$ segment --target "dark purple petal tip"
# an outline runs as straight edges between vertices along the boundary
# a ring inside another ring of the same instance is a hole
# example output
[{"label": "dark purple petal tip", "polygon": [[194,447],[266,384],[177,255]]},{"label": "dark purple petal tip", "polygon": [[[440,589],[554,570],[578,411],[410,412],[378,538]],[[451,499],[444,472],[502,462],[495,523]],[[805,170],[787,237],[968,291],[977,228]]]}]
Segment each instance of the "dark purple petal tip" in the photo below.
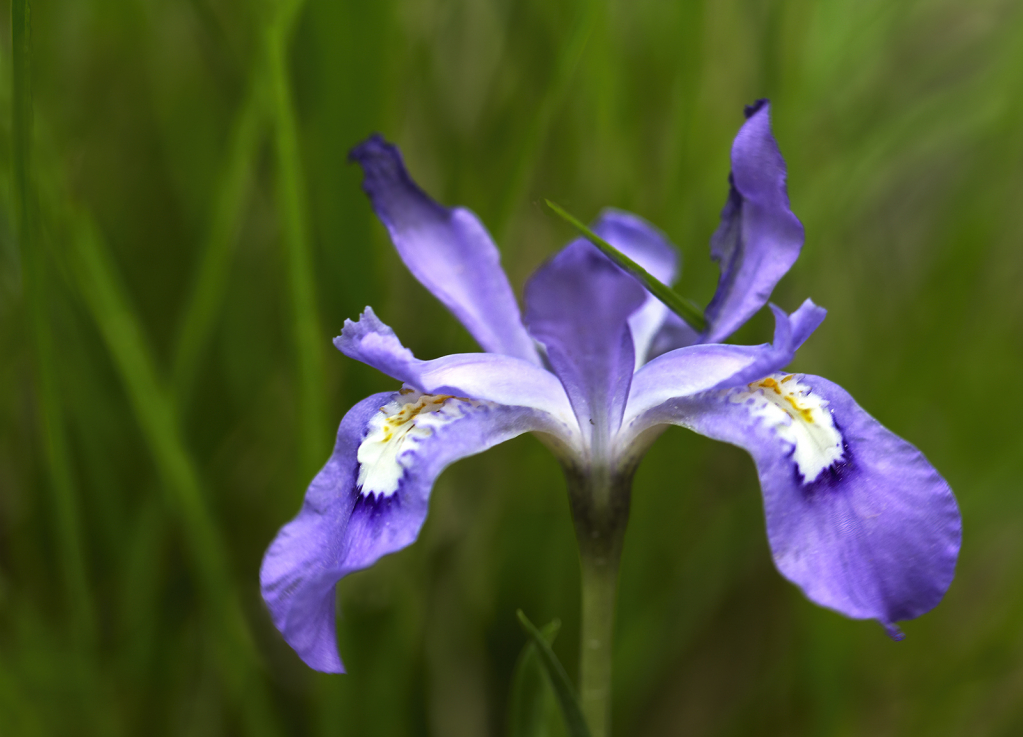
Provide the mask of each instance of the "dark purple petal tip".
[{"label": "dark purple petal tip", "polygon": [[437,215],[445,216],[448,210],[437,203],[422,191],[408,173],[399,146],[389,142],[380,133],[376,133],[350,150],[348,160],[357,163],[362,167],[364,174],[363,188],[370,198],[378,215],[388,224],[389,219],[402,220],[401,209],[396,210],[386,200],[393,192],[406,190],[405,196],[408,200],[402,203],[403,207],[424,208],[434,210]]},{"label": "dark purple petal tip", "polygon": [[749,105],[744,106],[744,113],[746,118],[748,119],[770,104],[768,98],[762,98]]},{"label": "dark purple petal tip", "polygon": [[906,638],[905,634],[899,627],[892,623],[884,623],[883,626],[888,636],[895,642],[901,642]]}]

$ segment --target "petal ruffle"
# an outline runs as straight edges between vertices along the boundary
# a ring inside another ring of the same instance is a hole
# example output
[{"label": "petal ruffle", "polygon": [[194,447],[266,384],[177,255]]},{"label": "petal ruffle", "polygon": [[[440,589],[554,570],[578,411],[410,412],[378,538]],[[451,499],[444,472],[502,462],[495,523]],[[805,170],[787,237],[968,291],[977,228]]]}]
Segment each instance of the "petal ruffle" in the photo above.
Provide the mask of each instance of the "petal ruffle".
[{"label": "petal ruffle", "polygon": [[711,344],[689,346],[658,356],[639,370],[634,377],[621,431],[621,443],[625,446],[651,426],[660,423],[657,415],[648,414],[665,403],[711,390],[744,385],[782,368],[792,361],[796,351],[825,318],[826,311],[808,299],[791,316],[772,304],[776,325],[773,343],[754,346]]},{"label": "petal ruffle", "polygon": [[453,313],[486,351],[513,356],[539,364],[538,354],[522,323],[518,306],[506,275],[500,264],[500,255],[492,239],[478,218],[466,208],[445,208],[426,195],[409,176],[398,148],[375,134],[351,151],[350,158],[362,166],[365,176],[363,187],[370,198],[375,211],[386,227],[400,256],[413,275]]},{"label": "petal ruffle", "polygon": [[528,407],[540,411],[547,419],[547,433],[554,435],[573,448],[581,448],[577,423],[564,388],[552,373],[527,361],[509,356],[489,353],[455,354],[428,361],[417,359],[409,349],[405,348],[391,328],[380,320],[368,306],[358,321],[346,320],[341,336],[334,339],[335,346],[345,354],[423,392],[434,394],[450,394],[512,406]]},{"label": "petal ruffle", "polygon": [[961,517],[949,486],[919,451],[872,419],[842,388],[820,377],[778,374],[746,387],[707,393],[663,405],[650,413],[662,422],[686,426],[698,433],[745,448],[755,461],[763,491],[769,542],[778,569],[813,601],[854,618],[876,618],[896,637],[900,636],[893,623],[922,615],[939,603],[952,580],[961,540]]},{"label": "petal ruffle", "polygon": [[332,457],[311,483],[298,516],[282,528],[265,555],[260,572],[261,590],[275,624],[286,640],[310,667],[324,672],[344,672],[337,650],[335,627],[335,583],[349,573],[366,568],[385,555],[404,548],[415,540],[426,517],[430,492],[437,476],[451,463],[543,425],[533,410],[449,397],[403,392],[374,394],[351,409],[341,423]]},{"label": "petal ruffle", "polygon": [[595,454],[606,452],[608,441],[619,425],[635,367],[635,354],[628,319],[643,303],[646,296],[644,288],[588,242],[580,239],[571,243],[536,271],[527,283],[525,291],[526,319],[531,334],[544,345],[549,363],[563,385],[579,423]]}]

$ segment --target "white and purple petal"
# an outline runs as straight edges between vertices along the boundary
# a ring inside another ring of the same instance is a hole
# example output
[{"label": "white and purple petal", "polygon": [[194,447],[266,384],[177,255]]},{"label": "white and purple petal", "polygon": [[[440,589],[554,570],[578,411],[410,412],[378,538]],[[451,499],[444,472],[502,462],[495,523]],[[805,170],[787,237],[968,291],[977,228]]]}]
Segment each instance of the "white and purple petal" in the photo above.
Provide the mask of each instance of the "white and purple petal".
[{"label": "white and purple petal", "polygon": [[547,423],[545,432],[558,437],[561,442],[578,451],[582,445],[577,422],[562,384],[552,373],[530,362],[510,356],[488,353],[453,354],[432,360],[418,360],[400,341],[391,328],[380,320],[368,306],[357,321],[346,320],[341,335],[334,339],[335,346],[346,355],[373,367],[399,381],[425,393],[463,396],[504,405],[526,407],[537,410]]},{"label": "white and purple petal", "polygon": [[416,539],[426,517],[430,493],[436,477],[452,462],[479,452],[525,432],[543,428],[545,420],[534,410],[441,395],[426,395],[407,389],[398,392],[373,395],[352,408],[342,421],[332,457],[310,485],[299,514],[279,532],[264,557],[260,575],[262,593],[273,620],[287,642],[310,667],[324,672],[344,672],[337,648],[335,626],[335,584],[344,576],[372,565],[383,556],[406,547]]},{"label": "white and purple petal", "polygon": [[869,416],[842,388],[818,376],[776,374],[744,387],[713,391],[668,402],[648,412],[646,421],[676,424],[746,449],[755,461],[763,493],[769,541],[777,568],[813,601],[854,618],[878,619],[893,636],[900,637],[894,623],[921,615],[936,606],[951,583],[961,541],[961,517],[949,486],[920,452]]},{"label": "white and purple petal", "polygon": [[365,174],[363,186],[377,214],[386,227],[399,254],[411,273],[453,313],[486,351],[514,356],[536,364],[540,362],[535,346],[524,328],[515,296],[500,263],[500,254],[491,237],[477,217],[466,208],[447,208],[440,205],[423,192],[409,176],[398,148],[375,134],[351,151],[350,158],[360,164]]}]

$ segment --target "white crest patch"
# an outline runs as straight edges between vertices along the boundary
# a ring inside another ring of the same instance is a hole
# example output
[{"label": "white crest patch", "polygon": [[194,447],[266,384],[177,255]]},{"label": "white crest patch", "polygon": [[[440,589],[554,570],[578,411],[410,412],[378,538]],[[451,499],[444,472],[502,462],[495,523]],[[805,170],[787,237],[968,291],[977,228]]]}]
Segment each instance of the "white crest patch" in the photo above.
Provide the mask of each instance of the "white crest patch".
[{"label": "white crest patch", "polygon": [[436,429],[463,417],[467,409],[482,406],[483,402],[446,395],[424,394],[405,387],[400,395],[383,407],[369,420],[367,432],[357,452],[359,467],[357,484],[362,495],[375,494],[386,498],[396,492],[406,469],[411,461],[410,453],[426,438],[432,435]]},{"label": "white crest patch", "polygon": [[842,435],[835,426],[827,401],[814,394],[809,386],[801,383],[796,375],[775,374],[748,385],[748,390],[732,393],[729,398],[732,402],[745,404],[751,414],[773,430],[777,436],[793,447],[792,457],[806,484],[812,482],[825,470],[843,458],[844,454]]}]

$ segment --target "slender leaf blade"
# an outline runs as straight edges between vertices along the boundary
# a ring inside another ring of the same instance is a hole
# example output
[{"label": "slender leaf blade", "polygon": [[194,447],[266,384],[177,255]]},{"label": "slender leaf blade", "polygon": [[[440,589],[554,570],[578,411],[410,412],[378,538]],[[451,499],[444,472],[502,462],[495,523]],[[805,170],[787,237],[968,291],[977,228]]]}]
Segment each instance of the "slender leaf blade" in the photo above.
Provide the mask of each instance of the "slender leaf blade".
[{"label": "slender leaf blade", "polygon": [[[509,737],[546,737],[546,719],[551,706],[551,693],[547,685],[543,667],[535,644],[530,640],[524,647],[519,657],[513,676],[509,712]],[[542,627],[541,634],[547,643],[552,645],[561,625],[560,621],[556,619]]]},{"label": "slender leaf blade", "polygon": [[556,696],[568,734],[572,737],[592,737],[583,715],[577,694],[568,677],[567,673],[544,636],[526,616],[522,610],[517,610],[517,616],[521,625],[535,646],[541,663]]},{"label": "slender leaf blade", "polygon": [[613,261],[643,284],[652,294],[698,332],[703,332],[708,327],[703,312],[697,305],[675,293],[672,289],[658,280],[641,266],[596,234],[580,221],[551,200],[544,200],[550,209],[569,224]]}]

